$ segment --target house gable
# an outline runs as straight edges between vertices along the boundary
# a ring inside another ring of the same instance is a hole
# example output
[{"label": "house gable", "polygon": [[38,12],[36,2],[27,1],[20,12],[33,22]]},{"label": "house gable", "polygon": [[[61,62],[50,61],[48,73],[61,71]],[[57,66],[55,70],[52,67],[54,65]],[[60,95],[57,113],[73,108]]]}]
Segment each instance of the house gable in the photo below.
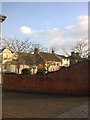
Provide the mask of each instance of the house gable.
[{"label": "house gable", "polygon": [[2,58],[2,64],[6,63],[7,61],[11,61],[13,58],[13,53],[7,48],[5,48],[1,50],[0,55]]},{"label": "house gable", "polygon": [[68,67],[70,64],[70,58],[67,57],[62,55],[57,55],[56,53],[57,58],[61,60],[62,61],[62,65],[60,66],[63,66]]}]

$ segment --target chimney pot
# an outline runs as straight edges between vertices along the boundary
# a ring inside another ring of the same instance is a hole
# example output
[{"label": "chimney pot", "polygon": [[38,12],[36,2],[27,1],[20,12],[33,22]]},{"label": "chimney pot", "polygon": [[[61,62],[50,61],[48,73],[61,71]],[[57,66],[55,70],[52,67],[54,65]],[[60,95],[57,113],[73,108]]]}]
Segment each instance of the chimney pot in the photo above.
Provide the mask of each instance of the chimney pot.
[{"label": "chimney pot", "polygon": [[34,54],[39,52],[39,49],[37,48],[34,49]]}]

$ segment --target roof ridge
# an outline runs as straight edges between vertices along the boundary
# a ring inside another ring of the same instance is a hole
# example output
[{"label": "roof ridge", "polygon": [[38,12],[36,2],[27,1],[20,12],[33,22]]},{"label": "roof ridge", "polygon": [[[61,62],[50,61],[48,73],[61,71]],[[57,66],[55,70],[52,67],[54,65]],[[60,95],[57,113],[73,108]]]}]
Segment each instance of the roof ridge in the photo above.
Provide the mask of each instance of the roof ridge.
[{"label": "roof ridge", "polygon": [[[39,55],[41,55],[44,59],[45,60],[47,60],[52,56],[52,58],[50,59],[53,59],[55,61],[61,61],[56,55],[52,53],[40,52],[39,51]],[[43,56],[44,55],[50,55],[50,57],[48,56]],[[45,59],[44,57],[45,57],[47,58]],[[40,53],[41,53],[42,54],[40,54]],[[52,61],[53,60],[51,60],[51,61]]]}]

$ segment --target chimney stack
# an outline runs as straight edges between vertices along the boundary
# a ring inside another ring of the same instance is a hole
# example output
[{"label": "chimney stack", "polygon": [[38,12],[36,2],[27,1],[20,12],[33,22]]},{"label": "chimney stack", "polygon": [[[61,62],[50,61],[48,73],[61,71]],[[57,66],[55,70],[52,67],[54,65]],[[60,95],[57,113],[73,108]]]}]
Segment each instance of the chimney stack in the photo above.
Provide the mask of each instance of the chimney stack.
[{"label": "chimney stack", "polygon": [[79,52],[76,52],[76,56],[79,56]]},{"label": "chimney stack", "polygon": [[54,54],[54,49],[52,49],[52,54]]},{"label": "chimney stack", "polygon": [[76,55],[76,54],[73,50],[71,53],[71,56],[75,57]]},{"label": "chimney stack", "polygon": [[39,49],[37,48],[34,49],[34,54],[39,53]]}]

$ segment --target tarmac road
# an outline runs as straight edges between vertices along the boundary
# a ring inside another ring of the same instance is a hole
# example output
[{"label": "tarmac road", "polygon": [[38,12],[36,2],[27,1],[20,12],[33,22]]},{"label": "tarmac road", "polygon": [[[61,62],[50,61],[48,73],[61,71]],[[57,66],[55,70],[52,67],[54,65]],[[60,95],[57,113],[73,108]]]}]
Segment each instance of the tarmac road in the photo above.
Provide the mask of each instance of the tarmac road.
[{"label": "tarmac road", "polygon": [[[74,114],[74,118],[87,118],[88,116],[88,98],[86,97],[77,97],[63,96],[59,95],[45,94],[40,94],[24,93],[8,92],[4,92],[3,99],[3,107],[2,112],[3,118],[65,118],[73,118],[73,114],[75,111],[76,117]],[[82,113],[84,112],[85,114]]]}]

